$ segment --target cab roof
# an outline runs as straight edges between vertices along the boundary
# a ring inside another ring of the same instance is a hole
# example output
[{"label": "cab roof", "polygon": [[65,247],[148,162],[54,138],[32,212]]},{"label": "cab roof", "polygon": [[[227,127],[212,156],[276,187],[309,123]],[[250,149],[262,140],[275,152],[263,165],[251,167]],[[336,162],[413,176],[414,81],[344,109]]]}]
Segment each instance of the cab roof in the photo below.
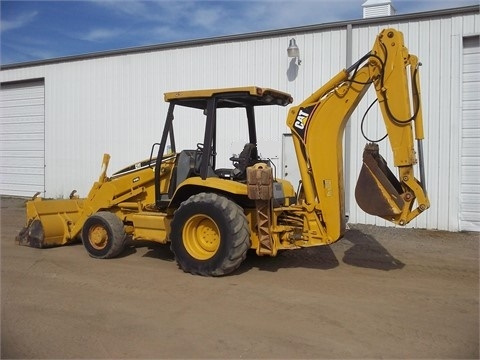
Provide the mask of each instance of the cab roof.
[{"label": "cab roof", "polygon": [[192,90],[186,91],[168,92],[163,95],[166,102],[174,102],[179,105],[193,108],[206,109],[207,105],[207,101],[213,97],[217,98],[217,108],[231,108],[251,106],[276,105],[285,106],[293,102],[292,96],[287,93],[272,89],[253,86],[241,87],[214,89]]}]

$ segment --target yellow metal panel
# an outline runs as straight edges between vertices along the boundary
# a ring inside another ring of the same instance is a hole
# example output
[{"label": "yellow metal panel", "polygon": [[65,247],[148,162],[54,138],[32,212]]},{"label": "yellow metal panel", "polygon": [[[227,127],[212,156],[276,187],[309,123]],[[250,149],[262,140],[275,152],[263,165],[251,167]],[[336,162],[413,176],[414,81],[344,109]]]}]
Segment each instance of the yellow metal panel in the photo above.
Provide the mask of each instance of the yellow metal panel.
[{"label": "yellow metal panel", "polygon": [[132,218],[134,226],[133,240],[148,240],[163,243],[167,243],[167,225],[170,222],[165,220],[167,216],[165,213],[145,212],[141,212],[139,213],[133,214]]},{"label": "yellow metal panel", "polygon": [[177,189],[176,192],[177,192],[182,188],[189,185],[199,186],[211,188],[216,190],[220,190],[239,195],[247,195],[247,185],[239,182],[213,177],[203,180],[199,177],[194,177],[186,179]]}]

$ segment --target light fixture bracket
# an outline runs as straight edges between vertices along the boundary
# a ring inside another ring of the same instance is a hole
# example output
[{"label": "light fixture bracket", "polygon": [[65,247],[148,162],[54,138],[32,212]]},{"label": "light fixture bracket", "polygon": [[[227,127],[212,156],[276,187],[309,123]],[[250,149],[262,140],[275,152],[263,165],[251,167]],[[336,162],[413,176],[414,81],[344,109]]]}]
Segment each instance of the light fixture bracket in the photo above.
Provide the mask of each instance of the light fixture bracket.
[{"label": "light fixture bracket", "polygon": [[300,56],[300,52],[298,46],[297,46],[295,38],[291,38],[287,50],[288,57],[296,58],[298,65],[302,64],[301,63]]}]

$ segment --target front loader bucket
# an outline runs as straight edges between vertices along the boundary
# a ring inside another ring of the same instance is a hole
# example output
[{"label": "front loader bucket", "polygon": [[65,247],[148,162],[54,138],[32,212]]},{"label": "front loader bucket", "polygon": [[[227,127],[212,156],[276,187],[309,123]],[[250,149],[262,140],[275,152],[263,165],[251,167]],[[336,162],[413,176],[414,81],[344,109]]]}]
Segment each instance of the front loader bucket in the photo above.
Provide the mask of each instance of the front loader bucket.
[{"label": "front loader bucket", "polygon": [[50,200],[34,199],[26,203],[26,208],[27,224],[19,233],[16,237],[16,241],[19,245],[23,245],[38,248],[43,248],[64,245],[73,242],[77,234],[72,231],[82,212],[83,201],[78,199],[62,200]]},{"label": "front loader bucket", "polygon": [[378,145],[372,143],[366,145],[363,155],[363,164],[360,172],[355,191],[356,200],[361,209],[370,214],[391,220],[401,214],[405,203],[401,195],[403,191],[400,183],[388,167],[386,162],[382,156],[378,153]]}]

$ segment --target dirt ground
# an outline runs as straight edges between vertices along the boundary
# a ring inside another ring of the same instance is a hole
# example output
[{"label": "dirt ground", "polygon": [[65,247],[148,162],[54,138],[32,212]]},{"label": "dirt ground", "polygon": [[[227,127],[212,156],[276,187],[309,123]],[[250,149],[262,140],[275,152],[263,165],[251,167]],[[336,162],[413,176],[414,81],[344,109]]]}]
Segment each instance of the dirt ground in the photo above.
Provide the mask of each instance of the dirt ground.
[{"label": "dirt ground", "polygon": [[251,253],[239,270],[232,275],[220,278],[205,278],[184,273],[178,269],[168,246],[145,243],[133,245],[118,259],[98,260],[89,257],[81,244],[45,250],[17,246],[13,239],[24,223],[23,199],[1,198],[1,358],[238,358],[409,358],[479,358],[479,234],[384,228],[369,226],[353,226],[344,239],[331,246],[283,252],[275,258],[260,258]]}]

